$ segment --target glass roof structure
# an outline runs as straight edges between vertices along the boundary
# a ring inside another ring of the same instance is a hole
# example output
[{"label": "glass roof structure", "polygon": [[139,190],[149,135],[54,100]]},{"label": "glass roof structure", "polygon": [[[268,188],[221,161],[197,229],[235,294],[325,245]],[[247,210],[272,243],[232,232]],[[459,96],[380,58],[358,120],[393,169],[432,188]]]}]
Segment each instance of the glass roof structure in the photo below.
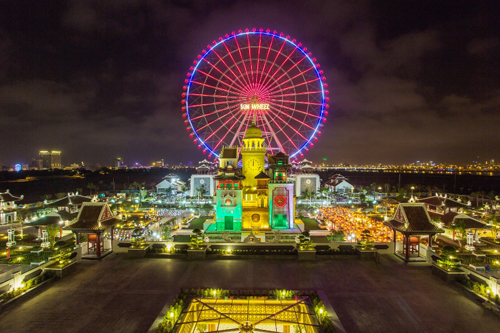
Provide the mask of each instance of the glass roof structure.
[{"label": "glass roof structure", "polygon": [[173,333],[201,333],[224,332],[242,332],[247,333],[256,332],[311,333],[320,332],[320,325],[309,297],[300,297],[293,300],[279,300],[266,297],[254,297],[250,299],[240,299],[192,298],[190,303],[183,310],[173,329]]}]

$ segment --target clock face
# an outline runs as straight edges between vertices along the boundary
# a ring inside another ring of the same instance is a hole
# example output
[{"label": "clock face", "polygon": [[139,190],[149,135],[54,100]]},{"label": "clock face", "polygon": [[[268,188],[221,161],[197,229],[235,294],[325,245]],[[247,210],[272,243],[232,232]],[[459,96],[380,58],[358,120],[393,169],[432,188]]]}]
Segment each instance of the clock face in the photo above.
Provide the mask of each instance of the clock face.
[{"label": "clock face", "polygon": [[306,182],[306,184],[311,184],[311,180],[309,179],[307,179]]},{"label": "clock face", "polygon": [[262,168],[262,164],[258,160],[254,158],[250,158],[247,162],[245,166],[248,170],[253,171],[257,171],[261,169]]},{"label": "clock face", "polygon": [[203,180],[202,178],[199,182],[200,184],[204,184],[205,182],[204,178]]},{"label": "clock face", "polygon": [[282,208],[280,207],[284,207],[286,205],[287,201],[286,197],[282,195],[277,195],[274,201],[276,206]]}]

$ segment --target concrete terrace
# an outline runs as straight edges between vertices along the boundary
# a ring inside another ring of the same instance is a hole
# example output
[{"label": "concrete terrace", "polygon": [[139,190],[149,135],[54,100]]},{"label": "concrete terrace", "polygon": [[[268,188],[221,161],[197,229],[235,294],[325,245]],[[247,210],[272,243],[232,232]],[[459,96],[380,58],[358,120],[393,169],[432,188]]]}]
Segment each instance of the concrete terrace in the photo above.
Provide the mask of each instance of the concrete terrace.
[{"label": "concrete terrace", "polygon": [[54,282],[42,291],[9,308],[0,315],[1,331],[10,332],[146,332],[168,300],[172,298],[180,287],[189,288],[194,287],[264,289],[268,288],[311,289],[323,290],[339,317],[347,332],[493,332],[498,329],[500,319],[466,297],[457,286],[449,285],[432,275],[429,266],[410,266],[403,264],[392,255],[382,255],[380,264],[358,260],[354,257],[344,258],[328,261],[308,262],[269,260],[215,260],[193,261],[170,259],[129,259],[124,255],[112,255],[99,262],[93,261],[78,263],[78,272],[62,280]]}]

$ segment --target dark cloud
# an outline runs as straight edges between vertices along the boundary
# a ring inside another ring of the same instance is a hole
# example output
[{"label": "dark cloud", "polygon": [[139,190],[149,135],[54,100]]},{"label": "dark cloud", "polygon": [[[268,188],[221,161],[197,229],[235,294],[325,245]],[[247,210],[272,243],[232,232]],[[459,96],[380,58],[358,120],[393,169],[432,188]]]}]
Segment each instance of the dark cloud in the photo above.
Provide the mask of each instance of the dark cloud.
[{"label": "dark cloud", "polygon": [[204,157],[189,138],[181,117],[180,104],[183,81],[191,63],[205,46],[226,33],[247,27],[268,28],[288,33],[309,48],[319,60],[329,83],[331,112],[319,141],[306,157],[318,162],[324,157],[335,163],[403,163],[418,160],[429,160],[465,163],[479,155],[483,159],[500,158],[497,151],[500,98],[499,34],[494,3],[447,2],[325,1],[95,1],[56,1],[42,4],[19,1],[1,3],[0,12],[11,14],[0,17],[0,157],[4,163],[30,160],[41,149],[61,149],[65,163],[78,162],[110,164],[114,156],[121,156],[128,162],[150,163],[161,158],[171,163],[196,161]]}]

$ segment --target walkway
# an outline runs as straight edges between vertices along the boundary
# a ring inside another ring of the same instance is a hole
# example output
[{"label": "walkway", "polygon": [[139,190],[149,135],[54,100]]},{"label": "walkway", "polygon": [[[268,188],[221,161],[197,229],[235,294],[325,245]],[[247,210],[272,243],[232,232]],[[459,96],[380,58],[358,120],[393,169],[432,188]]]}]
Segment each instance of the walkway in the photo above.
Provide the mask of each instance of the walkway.
[{"label": "walkway", "polygon": [[477,304],[465,297],[457,286],[449,285],[432,275],[429,267],[409,266],[389,255],[381,256],[381,264],[358,260],[353,257],[344,258],[340,257],[330,261],[307,262],[270,260],[211,260],[194,262],[172,259],[129,259],[122,255],[113,254],[99,262],[94,261],[78,263],[78,272],[62,280],[54,282],[48,288],[20,304],[16,305],[0,315],[2,331],[33,332],[146,332],[167,301],[180,287],[189,288],[201,287],[262,289],[268,288],[311,289],[324,290],[347,332],[491,332],[498,330],[500,320]]}]

